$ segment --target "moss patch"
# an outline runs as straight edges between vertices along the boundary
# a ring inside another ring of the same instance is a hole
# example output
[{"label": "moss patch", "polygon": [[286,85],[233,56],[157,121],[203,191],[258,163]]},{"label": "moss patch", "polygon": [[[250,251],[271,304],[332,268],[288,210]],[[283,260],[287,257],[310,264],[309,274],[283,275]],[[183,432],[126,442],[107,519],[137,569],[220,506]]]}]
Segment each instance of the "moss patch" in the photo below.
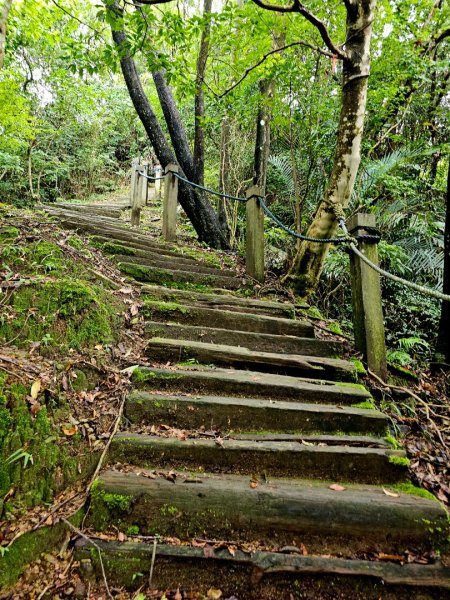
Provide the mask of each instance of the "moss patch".
[{"label": "moss patch", "polygon": [[376,406],[374,404],[371,400],[369,400],[356,404],[354,404],[353,403],[352,408],[364,409],[371,410],[376,410]]},{"label": "moss patch", "polygon": [[423,488],[418,487],[410,483],[400,483],[392,486],[396,491],[403,493],[420,497],[438,502],[437,498],[433,494],[427,490]]},{"label": "moss patch", "polygon": [[406,457],[392,455],[390,456],[389,457],[389,463],[399,466],[405,467],[408,468],[410,464],[410,460]]}]

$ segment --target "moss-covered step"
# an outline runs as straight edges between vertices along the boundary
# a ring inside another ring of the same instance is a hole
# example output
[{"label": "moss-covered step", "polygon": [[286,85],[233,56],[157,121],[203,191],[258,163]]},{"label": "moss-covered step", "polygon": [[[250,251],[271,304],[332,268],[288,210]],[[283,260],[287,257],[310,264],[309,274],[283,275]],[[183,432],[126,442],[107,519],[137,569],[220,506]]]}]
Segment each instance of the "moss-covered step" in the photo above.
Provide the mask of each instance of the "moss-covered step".
[{"label": "moss-covered step", "polygon": [[221,366],[228,366],[241,369],[252,369],[276,374],[301,376],[341,381],[354,380],[356,375],[355,365],[349,361],[334,358],[263,352],[241,347],[186,340],[177,340],[156,337],[149,340],[146,346],[146,351],[149,358],[157,362],[166,361],[176,362],[193,359],[204,364],[212,363]]},{"label": "moss-covered step", "polygon": [[289,433],[268,433],[267,431],[238,433],[234,431],[230,433],[230,438],[240,440],[265,441],[284,441],[318,445],[341,446],[358,447],[379,448],[392,449],[391,444],[384,438],[370,435],[346,434],[341,431],[336,435],[320,433],[311,434]]},{"label": "moss-covered step", "polygon": [[180,429],[197,430],[203,427],[210,429],[212,427],[223,432],[251,432],[316,433],[361,433],[373,435],[384,435],[387,429],[388,420],[384,414],[375,410],[330,405],[255,399],[218,396],[191,396],[156,394],[135,390],[128,396],[125,408],[125,415],[130,422],[138,424],[157,424],[161,423]]},{"label": "moss-covered step", "polygon": [[78,212],[80,212],[88,216],[96,215],[105,216],[117,219],[119,219],[121,215],[123,208],[120,208],[112,206],[97,204],[70,204],[56,203],[51,207],[58,208]]},{"label": "moss-covered step", "polygon": [[[175,259],[181,264],[194,265],[198,263],[195,259],[185,255],[174,245],[161,242],[151,236],[147,235],[137,239],[127,239],[125,240],[114,237],[117,232],[113,230],[108,237],[100,235],[91,235],[90,237],[93,244],[101,249],[107,254],[140,257],[157,257],[164,260]],[[117,233],[121,237],[128,236],[129,230],[125,230],[125,235],[122,230]]]},{"label": "moss-covered step", "polygon": [[183,340],[198,341],[213,344],[239,346],[258,352],[274,352],[284,354],[300,354],[304,356],[329,357],[335,357],[339,355],[342,348],[342,343],[328,340],[309,338],[303,338],[287,335],[279,335],[237,331],[232,330],[165,322],[156,322],[148,321],[145,328],[147,336],[152,337],[167,338],[175,340]]},{"label": "moss-covered step", "polygon": [[223,308],[227,310],[242,312],[249,312],[287,318],[295,318],[295,307],[304,308],[305,304],[295,305],[289,302],[277,302],[236,296],[229,292],[221,290],[220,294],[208,289],[207,293],[191,290],[187,290],[168,288],[160,286],[144,285],[142,287],[143,294],[148,296],[148,300],[154,300],[166,302],[173,302],[183,304],[199,304],[211,308]]},{"label": "moss-covered step", "polygon": [[139,281],[150,282],[164,285],[166,283],[188,283],[208,286],[213,287],[222,287],[234,290],[245,287],[241,279],[219,275],[205,274],[196,272],[153,267],[135,264],[123,261],[118,263],[118,268],[124,273],[131,276]]},{"label": "moss-covered step", "polygon": [[406,457],[405,452],[375,448],[357,448],[341,446],[321,446],[295,442],[239,440],[227,439],[219,444],[213,439],[192,439],[180,440],[175,437],[165,437],[127,432],[122,432],[115,435],[110,448],[110,462],[127,463],[138,466],[167,469],[184,469],[217,473],[231,473],[270,477],[297,477],[376,484],[381,483],[387,484],[408,480],[407,465],[399,459]]},{"label": "moss-covered step", "polygon": [[177,474],[168,478],[156,475],[154,479],[130,472],[106,471],[97,481],[91,495],[90,525],[101,530],[113,525],[126,531],[129,526],[137,526],[142,534],[160,534],[189,540],[195,537],[232,540],[259,540],[262,544],[297,545],[304,544],[310,552],[372,552],[376,551],[400,553],[413,546],[418,552],[434,549],[439,544],[435,530],[448,534],[447,512],[438,502],[400,492],[387,495],[382,487],[343,483],[344,490],[334,491],[327,482],[274,479],[258,482],[249,476],[198,474]]},{"label": "moss-covered step", "polygon": [[[388,599],[405,600],[417,592],[422,600],[445,600],[450,588],[450,568],[443,566],[440,561],[426,565],[416,564],[399,564],[383,561],[361,560],[271,552],[245,552],[236,548],[208,546],[208,554],[203,547],[158,543],[155,549],[152,542],[131,541],[119,542],[96,539],[95,543],[101,550],[102,561],[108,582],[116,586],[124,586],[128,589],[138,589],[144,582],[145,574],[149,573],[153,564],[152,579],[155,589],[179,589],[184,592],[203,593],[206,597],[209,590],[219,589],[224,597],[235,596],[249,600],[272,600],[276,598],[303,597],[316,598],[324,590],[332,590],[332,598],[356,598],[368,600]],[[102,582],[102,566],[90,541],[80,538],[75,543],[75,560],[80,562],[81,573],[91,574],[93,570]]]},{"label": "moss-covered step", "polygon": [[221,269],[209,266],[205,263],[198,261],[188,262],[177,257],[165,257],[156,255],[149,257],[122,255],[118,254],[113,257],[116,262],[124,262],[163,269],[184,271],[202,274],[233,278],[237,276],[237,273],[228,269]]},{"label": "moss-covered step", "polygon": [[180,369],[174,370],[161,368],[139,367],[133,371],[133,380],[136,386],[145,389],[152,389],[191,394],[207,394],[233,396],[250,398],[345,405],[354,405],[363,403],[371,400],[371,394],[360,384],[338,383],[322,380],[316,380],[250,371],[215,368],[204,368]]},{"label": "moss-covered step", "polygon": [[194,306],[168,302],[160,302],[144,299],[143,311],[145,316],[155,322],[167,321],[187,324],[194,326],[213,326],[217,328],[280,335],[287,335],[314,338],[314,328],[307,320],[294,320],[257,314],[253,314],[208,307],[198,305]]}]

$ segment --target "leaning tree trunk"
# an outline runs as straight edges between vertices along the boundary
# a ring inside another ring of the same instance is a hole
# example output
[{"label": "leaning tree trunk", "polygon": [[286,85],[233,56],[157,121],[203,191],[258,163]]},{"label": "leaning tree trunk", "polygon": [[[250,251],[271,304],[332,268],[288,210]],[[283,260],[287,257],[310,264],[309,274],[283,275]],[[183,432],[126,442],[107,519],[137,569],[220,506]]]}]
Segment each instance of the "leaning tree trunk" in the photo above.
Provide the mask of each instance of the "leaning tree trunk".
[{"label": "leaning tree trunk", "polygon": [[0,69],[2,69],[4,64],[5,52],[6,39],[7,25],[8,16],[12,5],[13,0],[0,0]]},{"label": "leaning tree trunk", "polygon": [[[450,367],[450,301],[443,301],[442,304],[440,321],[434,359],[436,363]],[[450,295],[450,156],[449,162],[447,182],[446,201],[446,215],[444,237],[444,266],[443,293]]]},{"label": "leaning tree trunk", "polygon": [[[370,58],[370,45],[375,7],[375,0],[346,0],[347,13],[346,42],[345,49],[347,57],[343,59],[343,76],[340,118],[338,127],[335,158],[326,193],[317,210],[306,235],[316,238],[329,238],[335,235],[340,217],[347,206],[354,187],[355,180],[360,162],[360,151],[365,115]],[[285,279],[292,285],[301,296],[309,297],[317,287],[329,246],[325,244],[313,242],[303,242]]]},{"label": "leaning tree trunk", "polygon": [[[158,159],[164,168],[169,164],[177,162],[176,157],[169,145],[163,131],[143,88],[134,60],[126,50],[126,36],[123,30],[119,30],[116,23],[112,31],[113,41],[118,48],[122,49],[120,61],[122,71],[129,94],[138,115],[144,127]],[[199,240],[215,248],[228,249],[228,243],[222,231],[216,214],[213,208],[207,200],[184,182],[179,181],[179,201],[197,233]],[[186,150],[187,141],[182,127],[177,130],[177,126],[181,121],[178,112],[172,97],[170,89],[165,82],[164,76],[160,72],[161,88],[167,100],[166,108],[171,117],[168,126],[171,130],[171,139],[177,141],[175,148],[178,160],[182,170],[180,174],[190,178],[194,177],[192,156]],[[122,14],[117,6],[107,4],[108,9],[114,11],[116,16]]]},{"label": "leaning tree trunk", "polygon": [[206,19],[202,33],[197,61],[195,89],[195,125],[194,148],[194,164],[197,175],[198,183],[204,185],[204,158],[205,152],[204,145],[204,121],[205,109],[203,83],[208,55],[209,49],[209,41],[211,29],[211,23],[210,18],[212,6],[212,0],[204,0],[203,14],[203,18]]}]

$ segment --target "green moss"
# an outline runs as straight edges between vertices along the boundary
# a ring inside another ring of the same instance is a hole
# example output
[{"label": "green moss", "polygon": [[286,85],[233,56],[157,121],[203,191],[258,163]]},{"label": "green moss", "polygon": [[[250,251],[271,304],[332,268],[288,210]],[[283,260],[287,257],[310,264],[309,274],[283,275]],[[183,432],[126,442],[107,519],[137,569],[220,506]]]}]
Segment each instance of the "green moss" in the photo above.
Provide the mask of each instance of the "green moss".
[{"label": "green moss", "polygon": [[10,305],[17,316],[11,321],[0,323],[0,337],[6,342],[14,337],[16,345],[25,346],[32,342],[40,342],[44,340],[46,346],[71,347],[77,349],[96,344],[106,344],[114,341],[117,322],[118,302],[110,296],[100,287],[69,278],[61,278],[53,281],[46,281],[39,285],[32,285],[18,289],[11,298]]},{"label": "green moss", "polygon": [[91,512],[90,519],[94,527],[100,531],[105,530],[110,522],[112,521],[119,526],[121,526],[123,518],[130,510],[132,502],[132,497],[127,495],[110,493],[105,491],[101,481],[97,480],[91,487]]},{"label": "green moss", "polygon": [[410,483],[406,482],[404,483],[399,483],[392,486],[396,491],[403,493],[420,497],[438,502],[437,498],[433,494],[427,490],[423,488],[418,487]]},{"label": "green moss", "polygon": [[389,463],[399,466],[405,467],[409,467],[410,463],[410,461],[407,457],[401,456],[400,456],[393,455],[389,456]]},{"label": "green moss", "polygon": [[161,302],[149,300],[145,299],[144,302],[144,314],[150,314],[150,316],[153,312],[166,313],[171,313],[178,312],[182,314],[186,314],[190,311],[188,308],[175,302]]},{"label": "green moss", "polygon": [[398,441],[396,438],[389,434],[390,435],[385,436],[384,439],[393,449],[400,449],[403,447],[402,446]]},{"label": "green moss", "polygon": [[142,369],[138,368],[133,371],[132,376],[133,383],[140,384],[146,383],[151,381],[153,382],[157,380],[175,380],[180,379],[180,375],[165,373],[156,373],[148,369]]},{"label": "green moss", "polygon": [[376,410],[376,406],[374,404],[371,400],[369,400],[356,404],[351,405],[352,408],[364,409],[371,410]]},{"label": "green moss", "polygon": [[324,318],[318,308],[314,306],[310,307],[309,307],[305,313],[308,316],[312,318],[317,319],[323,320]]},{"label": "green moss", "polygon": [[106,242],[99,243],[97,242],[93,242],[93,246],[100,248],[104,252],[108,254],[119,255],[135,256],[136,252],[133,248],[118,243]]},{"label": "green moss", "polygon": [[139,527],[136,525],[132,525],[128,527],[126,531],[127,535],[131,536],[140,534],[139,533]]},{"label": "green moss", "polygon": [[366,370],[363,364],[360,360],[353,357],[349,360],[354,364],[356,372],[358,376],[362,376],[366,375]]},{"label": "green moss", "polygon": [[[20,576],[26,569],[29,563],[39,558],[42,552],[48,552],[54,549],[60,549],[67,535],[67,527],[61,522],[50,527],[46,527],[26,533],[17,539],[3,556],[0,556],[0,589],[3,590],[13,585]],[[85,512],[81,510],[68,519],[75,527],[79,527],[82,521]]]},{"label": "green moss", "polygon": [[328,330],[329,330],[334,333],[339,335],[343,335],[343,333],[339,323],[335,322],[330,322],[328,325]]},{"label": "green moss", "polygon": [[131,503],[131,497],[126,495],[106,493],[103,493],[102,497],[103,501],[107,507],[111,510],[128,511],[130,507]]},{"label": "green moss", "polygon": [[8,241],[12,241],[16,239],[20,234],[20,232],[18,228],[12,226],[4,225],[0,227],[0,243],[2,243]]},{"label": "green moss", "polygon": [[80,250],[84,249],[85,245],[85,243],[79,237],[71,236],[67,238],[67,244],[71,247],[76,248],[74,249]]}]

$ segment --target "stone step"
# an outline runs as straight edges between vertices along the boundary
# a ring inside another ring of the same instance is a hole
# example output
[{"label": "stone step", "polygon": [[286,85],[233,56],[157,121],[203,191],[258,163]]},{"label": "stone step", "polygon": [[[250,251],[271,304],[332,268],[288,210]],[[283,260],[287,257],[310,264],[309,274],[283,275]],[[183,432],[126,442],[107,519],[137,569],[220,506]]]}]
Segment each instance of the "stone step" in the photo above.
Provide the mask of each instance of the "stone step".
[{"label": "stone step", "polygon": [[227,366],[240,369],[251,369],[275,374],[300,376],[342,381],[353,381],[356,376],[355,366],[352,362],[334,358],[263,352],[241,347],[186,340],[177,340],[156,337],[148,341],[146,345],[147,355],[153,360],[159,362],[169,361],[175,363],[193,359],[202,364],[212,364],[220,366]]},{"label": "stone step", "polygon": [[[294,442],[318,445],[359,447],[392,449],[391,445],[383,438],[369,435],[347,435],[342,433],[335,435],[330,435],[318,433],[313,435],[294,433],[272,433],[262,432],[240,433],[230,432],[230,439],[260,441],[279,441]],[[383,417],[384,415],[375,411]],[[385,430],[381,428],[381,433]]]},{"label": "stone step", "polygon": [[168,257],[159,256],[155,254],[151,257],[134,256],[117,254],[113,257],[116,262],[125,262],[139,265],[171,270],[174,269],[196,273],[211,275],[222,277],[229,277],[234,278],[238,275],[235,271],[213,267],[199,261],[187,261],[174,256]]},{"label": "stone step", "polygon": [[168,260],[175,259],[181,263],[189,265],[196,264],[196,260],[172,249],[171,245],[167,247],[159,243],[152,238],[147,242],[126,241],[117,239],[110,237],[105,237],[91,234],[90,238],[93,243],[108,254],[116,255],[120,254],[128,256],[145,257],[154,257],[163,258]]},{"label": "stone step", "polygon": [[325,480],[378,484],[390,484],[408,480],[408,472],[406,464],[399,459],[405,458],[405,452],[375,448],[359,448],[340,446],[321,446],[295,442],[239,440],[229,439],[183,439],[134,433],[125,431],[114,435],[110,448],[109,462],[127,463],[147,468],[174,469],[188,470],[193,472],[230,473],[266,477],[295,477]]},{"label": "stone step", "polygon": [[[337,433],[383,435],[387,432],[388,421],[385,415],[376,410],[319,404],[311,404],[292,401],[270,400],[216,396],[167,395],[160,393],[154,394],[142,391],[135,390],[128,396],[125,408],[125,415],[132,424],[164,424],[174,428],[191,430],[214,429],[224,435],[229,433],[234,436],[235,432],[269,433],[281,432],[285,435],[289,433]],[[156,383],[157,390],[161,387]]]},{"label": "stone step", "polygon": [[272,479],[268,482],[256,481],[248,476],[203,474],[199,475],[182,474],[171,471],[171,475],[109,471],[103,473],[95,483],[91,496],[90,524],[101,531],[119,522],[122,527],[137,526],[141,534],[156,534],[187,540],[197,537],[243,541],[258,540],[262,545],[275,544],[280,547],[304,544],[310,553],[322,552],[331,553],[338,552],[343,556],[361,551],[402,553],[408,548],[414,548],[416,552],[426,551],[436,547],[438,540],[431,530],[447,531],[447,515],[445,509],[436,501],[392,490],[388,496],[384,488],[359,484],[345,484],[340,492],[331,489],[329,483],[306,480],[294,480]]},{"label": "stone step", "polygon": [[136,386],[153,389],[194,395],[205,394],[272,400],[276,400],[344,405],[356,405],[371,400],[371,394],[360,384],[337,383],[323,380],[315,380],[257,372],[215,368],[169,369],[161,368],[139,367],[133,371],[133,380]]},{"label": "stone step", "polygon": [[307,308],[307,304],[301,304],[295,305],[289,302],[277,302],[244,297],[235,296],[231,292],[216,294],[199,292],[192,290],[186,290],[167,288],[160,286],[143,285],[142,290],[143,294],[148,295],[150,300],[156,300],[166,302],[173,302],[181,304],[187,304],[202,305],[208,308],[221,308],[229,311],[248,312],[286,318],[294,318],[296,306],[299,308]]},{"label": "stone step", "polygon": [[118,267],[122,272],[131,276],[139,281],[161,284],[180,283],[188,283],[213,287],[223,287],[234,290],[246,287],[245,283],[236,277],[227,277],[227,276],[198,273],[190,271],[176,270],[139,265],[124,261],[117,264]]},{"label": "stone step", "polygon": [[296,320],[249,313],[244,313],[217,308],[210,308],[202,305],[188,306],[182,304],[167,302],[167,303],[144,299],[144,305],[143,309],[144,315],[152,321],[160,322],[170,321],[195,326],[209,326],[213,324],[215,328],[279,335],[287,335],[301,337],[314,337],[314,329],[311,323],[305,320]]},{"label": "stone step", "polygon": [[[145,583],[145,574],[149,573],[153,565],[152,582],[156,590],[180,590],[188,598],[191,592],[207,596],[209,590],[220,590],[223,598],[233,597],[248,600],[269,600],[289,598],[320,598],[323,590],[333,589],[329,598],[357,598],[352,594],[358,589],[358,598],[369,600],[383,598],[402,600],[414,598],[425,600],[444,599],[450,588],[450,568],[443,565],[439,560],[430,564],[399,564],[383,561],[339,558],[328,556],[315,556],[292,553],[259,551],[247,552],[228,544],[197,543],[197,545],[180,545],[159,542],[155,548],[152,540],[145,541],[141,540],[120,542],[94,539],[100,550],[107,580],[113,585],[135,590]],[[102,569],[97,552],[92,552],[92,541],[79,537],[75,544],[75,560],[79,561],[82,576],[90,579],[93,571],[102,582]]]},{"label": "stone step", "polygon": [[225,344],[237,347],[247,348],[252,351],[287,354],[300,354],[304,356],[329,357],[338,356],[342,345],[337,342],[326,340],[310,338],[302,338],[286,335],[278,335],[238,331],[201,326],[196,326],[167,322],[152,322],[146,322],[145,330],[147,337],[153,337],[166,338],[174,340],[183,340],[196,341],[219,345]]}]

